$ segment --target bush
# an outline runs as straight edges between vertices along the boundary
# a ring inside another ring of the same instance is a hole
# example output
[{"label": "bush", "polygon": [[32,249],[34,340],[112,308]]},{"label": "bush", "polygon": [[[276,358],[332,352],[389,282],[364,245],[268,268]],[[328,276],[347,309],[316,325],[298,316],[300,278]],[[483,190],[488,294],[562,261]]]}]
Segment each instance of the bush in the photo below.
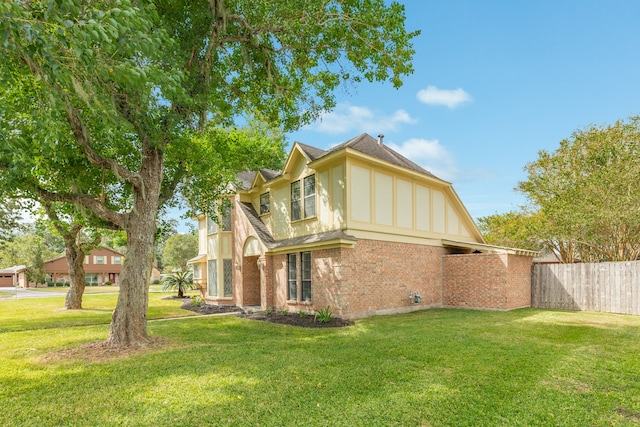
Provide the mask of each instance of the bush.
[{"label": "bush", "polygon": [[54,282],[50,281],[47,281],[46,283],[47,287],[54,287]]},{"label": "bush", "polygon": [[110,281],[106,281],[105,283],[104,281],[104,285],[108,286],[112,286],[114,284]]},{"label": "bush", "polygon": [[204,301],[204,300],[202,297],[198,296],[192,296],[191,299],[192,306],[197,307],[201,307]]},{"label": "bush", "polygon": [[55,287],[62,287],[64,286],[64,282],[60,281],[55,283]]},{"label": "bush", "polygon": [[160,280],[158,279],[156,279],[152,281],[152,285],[153,284],[155,285],[160,284]]}]

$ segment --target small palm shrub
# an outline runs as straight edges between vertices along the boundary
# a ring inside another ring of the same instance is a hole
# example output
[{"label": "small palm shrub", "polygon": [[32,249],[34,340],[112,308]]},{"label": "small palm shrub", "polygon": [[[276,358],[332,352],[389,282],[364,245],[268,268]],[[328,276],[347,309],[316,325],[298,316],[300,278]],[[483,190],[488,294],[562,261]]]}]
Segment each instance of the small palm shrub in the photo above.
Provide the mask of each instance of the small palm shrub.
[{"label": "small palm shrub", "polygon": [[192,272],[188,270],[185,271],[181,270],[177,270],[165,275],[164,274],[160,282],[162,285],[162,291],[167,292],[177,288],[179,298],[183,298],[186,291],[190,289],[198,289],[197,285],[193,284]]},{"label": "small palm shrub", "polygon": [[330,322],[333,316],[331,311],[330,310],[330,306],[325,307],[327,308],[321,308],[323,309],[316,310],[314,317],[314,322],[325,323],[326,323]]}]

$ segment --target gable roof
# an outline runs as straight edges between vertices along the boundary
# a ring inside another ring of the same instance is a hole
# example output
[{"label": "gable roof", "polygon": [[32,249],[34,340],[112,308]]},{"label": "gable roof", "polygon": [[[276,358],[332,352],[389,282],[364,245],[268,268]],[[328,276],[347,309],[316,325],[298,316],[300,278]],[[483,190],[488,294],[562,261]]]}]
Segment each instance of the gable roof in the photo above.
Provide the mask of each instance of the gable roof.
[{"label": "gable roof", "polygon": [[[398,166],[408,169],[415,172],[436,178],[433,174],[367,134],[363,133],[347,141],[325,150],[299,142],[295,142],[285,165],[286,170],[293,153],[297,150],[311,162],[321,159],[329,155],[348,148],[392,164]],[[255,183],[258,173],[261,175],[266,182],[270,181],[281,176],[284,172],[279,172],[267,169],[260,169],[259,172],[242,172],[237,175],[242,190],[249,190]]]}]

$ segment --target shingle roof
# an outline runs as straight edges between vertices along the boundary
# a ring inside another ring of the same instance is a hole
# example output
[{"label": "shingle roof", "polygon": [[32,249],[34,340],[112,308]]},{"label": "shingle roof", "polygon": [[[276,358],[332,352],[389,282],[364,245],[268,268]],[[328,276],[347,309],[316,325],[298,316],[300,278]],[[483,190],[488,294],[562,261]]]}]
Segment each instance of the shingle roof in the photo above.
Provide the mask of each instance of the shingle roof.
[{"label": "shingle roof", "polygon": [[247,190],[251,188],[256,175],[256,172],[252,171],[244,171],[246,172],[241,172],[236,175],[237,180],[238,179],[240,186],[241,190]]},{"label": "shingle roof", "polygon": [[433,174],[385,145],[378,143],[378,140],[365,133],[332,148],[326,154],[338,151],[344,148],[350,148],[363,153],[390,163],[402,167],[430,176],[434,176]]},{"label": "shingle roof", "polygon": [[347,234],[342,230],[338,230],[315,234],[280,240],[275,240],[264,223],[261,220],[257,212],[250,203],[244,202],[239,204],[262,243],[269,249],[283,248],[289,246],[316,243],[339,239],[357,241],[355,237]]},{"label": "shingle roof", "polygon": [[[368,134],[364,133],[343,143],[333,147],[328,150],[324,150],[298,142],[295,142],[298,146],[311,161],[316,160],[345,148],[349,148],[398,166],[423,174],[430,176],[435,177],[433,174],[385,145],[378,142],[379,141]],[[257,172],[242,172],[237,175],[243,190],[250,189]],[[280,176],[281,172],[265,169],[260,169],[260,172],[267,182]]]}]

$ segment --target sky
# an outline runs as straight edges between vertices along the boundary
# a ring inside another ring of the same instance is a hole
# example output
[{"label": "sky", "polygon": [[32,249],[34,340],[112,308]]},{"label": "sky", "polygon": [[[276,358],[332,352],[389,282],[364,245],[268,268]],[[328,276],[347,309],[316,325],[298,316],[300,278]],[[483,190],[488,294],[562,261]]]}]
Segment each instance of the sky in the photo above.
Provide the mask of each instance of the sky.
[{"label": "sky", "polygon": [[574,132],[592,125],[605,125],[640,113],[640,0],[554,0],[506,1],[407,0],[399,2],[405,5],[407,29],[422,31],[415,40],[414,72],[397,91],[391,84],[364,83],[337,93],[338,107],[303,129],[287,135],[289,142],[297,141],[325,149],[365,132],[373,136],[384,134],[384,143],[443,179],[450,182],[473,218],[508,212],[525,203],[525,198],[514,190],[518,182],[526,179],[523,167],[536,159],[540,150],[553,151]]}]

